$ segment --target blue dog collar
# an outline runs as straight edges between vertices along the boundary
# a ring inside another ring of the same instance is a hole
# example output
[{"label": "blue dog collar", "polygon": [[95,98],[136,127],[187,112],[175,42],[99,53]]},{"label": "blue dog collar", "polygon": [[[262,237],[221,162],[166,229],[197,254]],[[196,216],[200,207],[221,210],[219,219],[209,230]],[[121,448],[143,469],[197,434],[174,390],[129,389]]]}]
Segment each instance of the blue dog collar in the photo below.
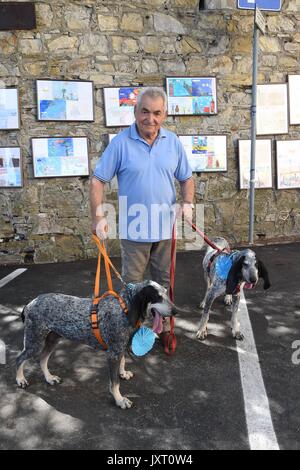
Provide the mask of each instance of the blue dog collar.
[{"label": "blue dog collar", "polygon": [[146,327],[142,327],[138,329],[138,330],[133,336],[131,348],[133,353],[137,356],[142,356],[148,353],[152,348],[154,344],[156,336],[154,332],[150,329]]}]

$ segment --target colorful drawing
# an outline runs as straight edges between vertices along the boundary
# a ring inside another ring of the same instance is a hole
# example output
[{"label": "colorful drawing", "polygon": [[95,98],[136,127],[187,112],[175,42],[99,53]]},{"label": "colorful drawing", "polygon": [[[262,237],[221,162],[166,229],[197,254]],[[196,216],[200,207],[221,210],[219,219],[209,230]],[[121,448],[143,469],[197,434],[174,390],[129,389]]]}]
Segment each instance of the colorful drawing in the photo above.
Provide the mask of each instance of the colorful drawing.
[{"label": "colorful drawing", "polygon": [[169,79],[169,96],[174,97],[181,97],[192,96],[193,94],[193,90],[192,81],[193,80],[189,79],[173,78],[175,79]]},{"label": "colorful drawing", "polygon": [[0,147],[0,187],[21,187],[22,185],[21,157],[20,148],[18,147]]},{"label": "colorful drawing", "polygon": [[74,156],[73,139],[71,138],[60,138],[58,139],[49,139],[48,142],[48,156],[51,157],[63,157]]},{"label": "colorful drawing", "polygon": [[276,144],[277,173],[277,185],[278,189],[285,189],[300,188],[300,140],[290,140],[288,141],[277,141]]},{"label": "colorful drawing", "polygon": [[36,138],[32,139],[32,143],[34,170],[34,177],[46,177],[81,176],[89,175],[87,139],[84,137],[60,137],[58,138]]},{"label": "colorful drawing", "polygon": [[119,91],[119,106],[135,106],[140,89],[136,88],[120,88]]},{"label": "colorful drawing", "polygon": [[287,84],[263,84],[257,86],[257,135],[263,135],[286,134],[288,133],[288,119]]},{"label": "colorful drawing", "polygon": [[42,100],[39,102],[40,108],[40,112],[39,114],[42,120],[65,120],[67,119],[66,110],[66,101],[62,100]]},{"label": "colorful drawing", "polygon": [[38,120],[55,120],[59,121],[63,120],[72,121],[94,121],[93,96],[93,86],[92,82],[84,81],[70,81],[48,80],[37,80]]},{"label": "colorful drawing", "polygon": [[19,111],[18,94],[18,90],[14,88],[9,89],[0,89],[0,129],[6,130],[11,129],[19,129]]},{"label": "colorful drawing", "polygon": [[178,136],[185,150],[191,167],[194,172],[206,172],[227,171],[227,151],[226,136],[208,136],[192,135]]},{"label": "colorful drawing", "polygon": [[136,103],[137,97],[143,87],[124,87],[120,88],[114,87],[113,87],[103,89],[104,97],[104,103],[106,123],[106,127],[113,127],[128,126],[132,124],[135,120],[134,113],[134,107]]},{"label": "colorful drawing", "polygon": [[300,75],[290,75],[288,76],[289,98],[289,105],[290,123],[291,125],[300,124]]},{"label": "colorful drawing", "polygon": [[[270,139],[260,139],[256,141],[255,177],[255,189],[272,188],[272,149],[271,145],[272,143]],[[240,185],[240,189],[249,189],[251,153],[251,140],[239,140],[239,167]]]},{"label": "colorful drawing", "polygon": [[58,81],[54,81],[53,84],[53,96],[54,100],[76,101],[79,101],[79,97],[78,97],[80,85],[78,84],[81,82],[63,81],[64,82]]},{"label": "colorful drawing", "polygon": [[189,78],[185,77],[166,78],[168,102],[168,115],[185,115],[183,114],[191,115],[209,115],[217,113],[216,104],[216,79],[213,77],[193,77]]}]

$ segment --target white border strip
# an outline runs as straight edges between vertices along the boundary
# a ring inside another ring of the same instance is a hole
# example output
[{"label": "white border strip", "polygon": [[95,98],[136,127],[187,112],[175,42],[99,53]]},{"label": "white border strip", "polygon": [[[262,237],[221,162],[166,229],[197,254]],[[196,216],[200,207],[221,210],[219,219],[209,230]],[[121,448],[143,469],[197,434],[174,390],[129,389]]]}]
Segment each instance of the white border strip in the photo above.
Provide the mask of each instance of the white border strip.
[{"label": "white border strip", "polygon": [[238,353],[241,379],[245,406],[245,410],[249,441],[251,450],[280,450],[277,440],[272,421],[269,404],[261,371],[251,324],[244,295],[241,290],[240,313],[241,332],[246,336],[243,342],[237,341],[237,349]]},{"label": "white border strip", "polygon": [[21,268],[17,269],[2,279],[0,281],[0,288],[1,288],[8,283],[18,276],[22,274],[23,272],[27,271],[27,268]]}]

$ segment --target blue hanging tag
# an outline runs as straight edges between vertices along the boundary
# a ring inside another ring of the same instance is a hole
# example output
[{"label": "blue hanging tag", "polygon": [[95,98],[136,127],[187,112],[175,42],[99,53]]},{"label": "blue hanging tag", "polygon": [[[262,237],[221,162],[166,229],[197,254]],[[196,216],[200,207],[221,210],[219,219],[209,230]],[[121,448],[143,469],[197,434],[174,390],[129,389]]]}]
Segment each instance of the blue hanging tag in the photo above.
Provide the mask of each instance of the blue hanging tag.
[{"label": "blue hanging tag", "polygon": [[131,348],[133,352],[136,356],[142,356],[149,352],[152,348],[154,344],[156,336],[154,332],[150,329],[146,327],[142,327],[138,329],[138,330],[133,336]]}]

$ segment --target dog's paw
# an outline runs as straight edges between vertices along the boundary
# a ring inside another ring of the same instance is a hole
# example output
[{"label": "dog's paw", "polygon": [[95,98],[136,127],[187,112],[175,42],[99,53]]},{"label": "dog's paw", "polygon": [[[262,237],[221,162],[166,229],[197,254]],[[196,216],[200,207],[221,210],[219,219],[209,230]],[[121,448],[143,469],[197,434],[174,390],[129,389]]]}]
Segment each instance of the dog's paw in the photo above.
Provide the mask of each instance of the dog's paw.
[{"label": "dog's paw", "polygon": [[244,339],[244,335],[240,332],[232,332],[233,336],[233,338],[234,338],[239,341],[243,341]]},{"label": "dog's paw", "polygon": [[16,379],[16,382],[19,388],[25,389],[27,388],[29,384],[27,380],[24,378],[20,379]]},{"label": "dog's paw", "polygon": [[228,306],[232,305],[232,295],[229,295],[229,294],[225,296],[224,299],[224,304]]},{"label": "dog's paw", "polygon": [[204,330],[200,330],[200,328],[196,334],[197,339],[201,340],[201,341],[205,340],[208,334],[208,330],[206,327]]},{"label": "dog's paw", "polygon": [[46,376],[46,381],[49,385],[54,386],[52,385],[58,384],[62,382],[62,379],[60,377],[52,375],[51,375],[47,377]]},{"label": "dog's paw", "polygon": [[133,376],[134,374],[130,371],[126,370],[128,371],[124,371],[120,373],[120,377],[125,380],[130,380]]},{"label": "dog's paw", "polygon": [[134,403],[127,398],[128,397],[122,397],[120,400],[116,401],[116,405],[123,409],[131,408],[133,404]]}]

